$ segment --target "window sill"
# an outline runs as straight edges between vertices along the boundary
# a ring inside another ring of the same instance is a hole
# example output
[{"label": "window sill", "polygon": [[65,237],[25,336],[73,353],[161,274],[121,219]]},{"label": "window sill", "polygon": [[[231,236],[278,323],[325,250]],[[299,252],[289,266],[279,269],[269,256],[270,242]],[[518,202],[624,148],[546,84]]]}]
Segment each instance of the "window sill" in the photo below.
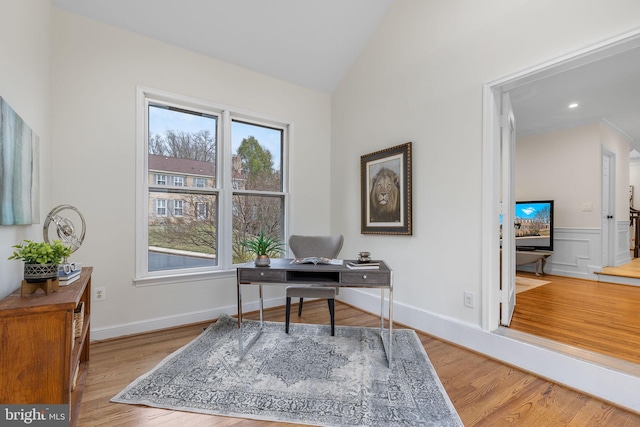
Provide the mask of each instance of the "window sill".
[{"label": "window sill", "polygon": [[161,276],[151,276],[134,278],[133,281],[134,286],[139,287],[162,285],[168,285],[180,283],[228,278],[232,277],[236,277],[236,268],[232,268],[227,270],[222,270],[202,272],[175,274],[169,274]]}]

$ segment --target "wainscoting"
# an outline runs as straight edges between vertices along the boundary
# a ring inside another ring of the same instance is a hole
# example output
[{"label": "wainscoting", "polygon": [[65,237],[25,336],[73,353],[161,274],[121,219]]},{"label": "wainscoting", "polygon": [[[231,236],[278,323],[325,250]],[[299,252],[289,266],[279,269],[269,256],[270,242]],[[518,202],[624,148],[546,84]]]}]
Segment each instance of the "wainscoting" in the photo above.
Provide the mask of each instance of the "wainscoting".
[{"label": "wainscoting", "polygon": [[[554,254],[547,259],[545,273],[562,276],[579,278],[598,281],[598,276],[594,273],[602,271],[602,234],[600,228],[569,228],[555,227],[554,232]],[[615,253],[614,257],[616,266],[631,262],[629,247],[630,234],[628,221],[617,221],[615,232]],[[535,265],[518,266],[519,270],[535,272]]]}]

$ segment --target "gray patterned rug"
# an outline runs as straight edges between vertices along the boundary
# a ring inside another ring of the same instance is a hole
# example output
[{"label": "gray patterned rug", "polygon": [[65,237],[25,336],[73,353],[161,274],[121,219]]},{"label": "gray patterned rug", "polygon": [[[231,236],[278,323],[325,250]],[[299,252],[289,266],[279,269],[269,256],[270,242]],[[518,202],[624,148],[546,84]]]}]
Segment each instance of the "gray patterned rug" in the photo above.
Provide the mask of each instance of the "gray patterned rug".
[{"label": "gray patterned rug", "polygon": [[[263,333],[243,359],[238,361],[237,320],[224,314],[218,321],[210,326],[196,339],[167,357],[151,371],[137,379],[110,401],[114,402],[145,405],[153,407],[245,418],[327,426],[463,426],[462,422],[447,395],[414,330],[394,329],[394,370],[388,368],[378,329],[336,326],[335,336],[331,338],[329,326],[319,325],[291,324],[289,335],[285,334],[283,323],[265,322]],[[259,328],[258,322],[247,321],[243,330],[248,336]]]}]

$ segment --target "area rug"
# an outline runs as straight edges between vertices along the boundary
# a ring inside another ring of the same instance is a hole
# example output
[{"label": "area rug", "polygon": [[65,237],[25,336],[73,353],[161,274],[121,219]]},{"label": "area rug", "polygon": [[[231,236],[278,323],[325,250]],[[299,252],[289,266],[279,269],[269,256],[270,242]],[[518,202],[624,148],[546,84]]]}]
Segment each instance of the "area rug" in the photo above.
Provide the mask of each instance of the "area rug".
[{"label": "area rug", "polygon": [[[224,315],[193,341],[166,358],[151,371],[137,379],[110,401],[115,402],[235,417],[326,426],[463,426],[462,422],[445,391],[417,335],[413,330],[396,329],[393,334],[394,368],[389,369],[378,329],[336,326],[334,338],[330,334],[330,327],[321,325],[291,324],[288,336],[284,331],[284,323],[265,321],[263,333],[240,361],[238,357],[238,336],[237,319]],[[243,324],[243,336],[247,339],[259,329],[259,322],[249,321]]]},{"label": "area rug", "polygon": [[551,283],[550,281],[541,280],[537,279],[522,277],[516,276],[516,294],[542,286]]}]

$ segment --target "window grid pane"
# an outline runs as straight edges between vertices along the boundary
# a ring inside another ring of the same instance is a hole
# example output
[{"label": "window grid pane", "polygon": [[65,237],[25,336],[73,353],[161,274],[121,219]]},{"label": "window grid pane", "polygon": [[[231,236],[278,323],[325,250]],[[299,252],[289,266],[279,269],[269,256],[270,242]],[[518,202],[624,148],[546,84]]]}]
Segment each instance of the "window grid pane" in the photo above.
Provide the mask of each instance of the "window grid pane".
[{"label": "window grid pane", "polygon": [[[243,248],[241,243],[246,240],[263,232],[270,237],[277,237],[283,240],[284,232],[284,196],[270,196],[243,194],[234,194],[233,197],[233,263],[240,263],[249,261],[255,257],[255,254],[250,253]],[[277,253],[270,256],[279,257]]]},{"label": "window grid pane", "polygon": [[[149,105],[149,121],[148,161],[149,173],[154,173],[152,182],[160,188],[149,186],[149,204],[155,206],[148,219],[148,272],[205,267],[217,265],[217,214],[218,196],[212,187],[209,192],[190,192],[189,188],[207,189],[198,182],[216,182],[216,141],[218,117],[153,103]],[[196,208],[203,204],[209,207],[204,217]]]}]

